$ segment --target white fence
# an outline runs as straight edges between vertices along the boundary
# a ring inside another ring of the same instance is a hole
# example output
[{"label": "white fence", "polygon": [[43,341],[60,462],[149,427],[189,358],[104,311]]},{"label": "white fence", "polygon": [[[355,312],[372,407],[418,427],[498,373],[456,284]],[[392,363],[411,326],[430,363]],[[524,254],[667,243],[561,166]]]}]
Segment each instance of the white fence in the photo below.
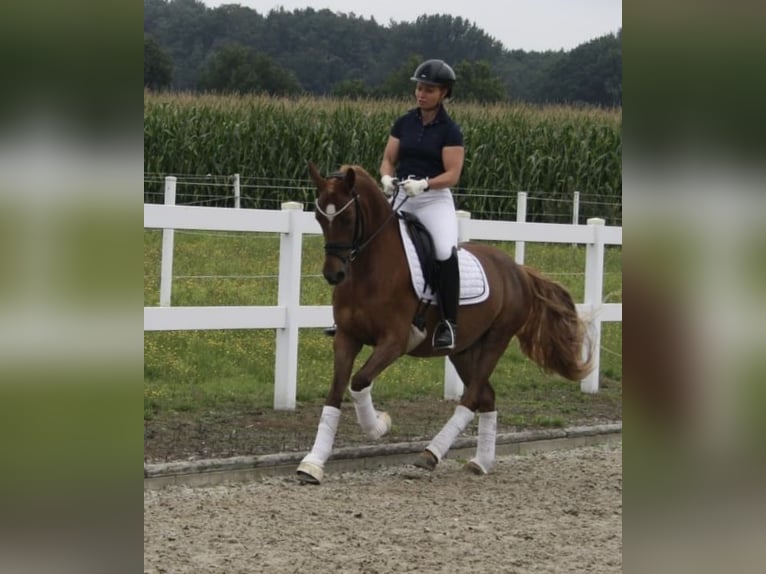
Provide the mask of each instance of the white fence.
[{"label": "white fence", "polygon": [[[175,178],[170,177],[166,185],[166,205],[144,204],[144,228],[164,229],[161,268],[160,307],[144,307],[144,331],[228,329],[276,329],[276,338],[274,409],[293,410],[296,402],[299,329],[325,327],[333,323],[332,306],[308,306],[300,304],[302,241],[304,234],[320,234],[321,230],[312,212],[302,212],[302,204],[291,202],[283,204],[282,211],[172,205],[175,201]],[[234,306],[170,307],[172,283],[174,229],[219,231],[268,232],[281,234],[278,285],[277,306]],[[467,212],[458,212],[461,241],[469,240],[516,241],[516,262],[524,263],[524,242],[586,244],[584,301],[577,305],[579,313],[587,321],[594,348],[594,372],[581,382],[581,391],[588,393],[598,392],[601,322],[622,321],[622,303],[603,303],[604,245],[622,245],[622,227],[605,226],[602,219],[589,219],[587,225],[472,220]],[[445,358],[444,397],[457,400],[462,394],[462,384],[450,362]]]}]

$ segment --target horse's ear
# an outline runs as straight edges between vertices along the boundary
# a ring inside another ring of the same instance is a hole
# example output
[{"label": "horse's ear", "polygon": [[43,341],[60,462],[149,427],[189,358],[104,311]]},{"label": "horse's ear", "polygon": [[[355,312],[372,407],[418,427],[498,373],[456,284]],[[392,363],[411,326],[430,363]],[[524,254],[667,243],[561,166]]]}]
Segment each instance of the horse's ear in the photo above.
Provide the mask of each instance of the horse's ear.
[{"label": "horse's ear", "polygon": [[313,162],[309,161],[308,164],[309,173],[312,180],[318,189],[322,190],[325,184],[325,179],[321,175],[317,167]]},{"label": "horse's ear", "polygon": [[348,190],[353,190],[355,182],[355,171],[351,166],[346,170],[345,177],[345,183]]}]

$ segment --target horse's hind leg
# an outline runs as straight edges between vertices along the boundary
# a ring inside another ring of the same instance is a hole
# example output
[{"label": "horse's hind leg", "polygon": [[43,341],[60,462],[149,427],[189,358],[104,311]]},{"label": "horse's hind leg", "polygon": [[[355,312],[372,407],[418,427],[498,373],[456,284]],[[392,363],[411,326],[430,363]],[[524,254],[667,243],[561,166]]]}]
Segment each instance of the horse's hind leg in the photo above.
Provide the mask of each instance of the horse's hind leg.
[{"label": "horse's hind leg", "polygon": [[[468,381],[466,390],[461,401],[479,411],[478,436],[476,454],[465,466],[466,469],[480,475],[488,474],[494,465],[497,427],[497,413],[495,403],[495,393],[489,381],[489,376],[494,370],[507,345],[502,343],[489,346],[485,340],[485,344],[475,349],[474,353],[462,354],[451,358],[458,373],[464,381]],[[475,365],[476,354],[481,356]]]},{"label": "horse's hind leg", "polygon": [[449,358],[467,387],[451,419],[414,462],[416,466],[433,470],[447,452],[457,437],[473,419],[475,411],[479,410],[479,437],[476,457],[466,464],[469,469],[480,474],[487,474],[494,463],[497,413],[495,409],[495,394],[489,382],[489,377],[503,353],[510,339],[508,335],[498,330],[499,336],[493,336],[490,332],[472,347]]},{"label": "horse's hind leg", "polygon": [[494,392],[488,381],[483,388],[482,396],[486,396],[486,399],[480,399],[478,428],[478,436],[476,454],[465,466],[466,469],[476,474],[483,475],[488,474],[494,465],[495,457],[495,449],[497,429],[497,412],[494,405]]},{"label": "horse's hind leg", "polygon": [[474,419],[474,411],[461,404],[457,406],[453,415],[442,429],[432,440],[423,452],[415,459],[414,464],[419,467],[429,470],[433,470],[436,466],[445,456],[457,437],[467,426]]}]

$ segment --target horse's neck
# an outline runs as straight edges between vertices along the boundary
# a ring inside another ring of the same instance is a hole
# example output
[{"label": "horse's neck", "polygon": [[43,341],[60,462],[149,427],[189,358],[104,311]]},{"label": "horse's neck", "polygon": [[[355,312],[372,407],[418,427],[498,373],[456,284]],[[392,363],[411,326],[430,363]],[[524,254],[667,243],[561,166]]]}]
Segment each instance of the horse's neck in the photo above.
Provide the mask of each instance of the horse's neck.
[{"label": "horse's neck", "polygon": [[[362,220],[363,218],[365,242],[383,226],[390,225],[389,221],[392,211],[390,206],[379,191],[364,191],[362,205]],[[377,241],[377,237],[372,240],[371,244]],[[381,235],[385,230],[381,230]]]},{"label": "horse's neck", "polygon": [[365,275],[370,278],[373,285],[379,282],[378,278],[388,273],[401,263],[397,255],[400,251],[403,256],[398,239],[398,219],[387,204],[374,204],[370,201],[365,210],[365,241],[370,241],[356,259],[359,275]]}]

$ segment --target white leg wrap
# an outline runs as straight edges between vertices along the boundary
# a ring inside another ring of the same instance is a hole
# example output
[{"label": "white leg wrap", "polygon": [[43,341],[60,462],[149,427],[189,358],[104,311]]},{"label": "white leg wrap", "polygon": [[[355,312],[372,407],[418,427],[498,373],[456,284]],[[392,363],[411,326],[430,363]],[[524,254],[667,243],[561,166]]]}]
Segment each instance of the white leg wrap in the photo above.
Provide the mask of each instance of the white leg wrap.
[{"label": "white leg wrap", "polygon": [[378,439],[387,433],[391,425],[391,420],[387,413],[379,412],[374,409],[371,397],[372,385],[360,391],[350,391],[360,427],[372,439]]},{"label": "white leg wrap", "polygon": [[454,414],[432,441],[427,448],[439,461],[445,456],[457,437],[473,419],[475,413],[462,405],[458,405],[455,410]]},{"label": "white leg wrap", "polygon": [[470,462],[474,464],[486,475],[494,465],[495,457],[495,450],[497,427],[497,411],[479,413],[477,450],[476,455]]},{"label": "white leg wrap", "polygon": [[324,406],[322,412],[315,441],[309,454],[304,457],[302,461],[317,465],[321,468],[331,455],[335,436],[337,429],[341,413],[340,409],[330,406]]}]

